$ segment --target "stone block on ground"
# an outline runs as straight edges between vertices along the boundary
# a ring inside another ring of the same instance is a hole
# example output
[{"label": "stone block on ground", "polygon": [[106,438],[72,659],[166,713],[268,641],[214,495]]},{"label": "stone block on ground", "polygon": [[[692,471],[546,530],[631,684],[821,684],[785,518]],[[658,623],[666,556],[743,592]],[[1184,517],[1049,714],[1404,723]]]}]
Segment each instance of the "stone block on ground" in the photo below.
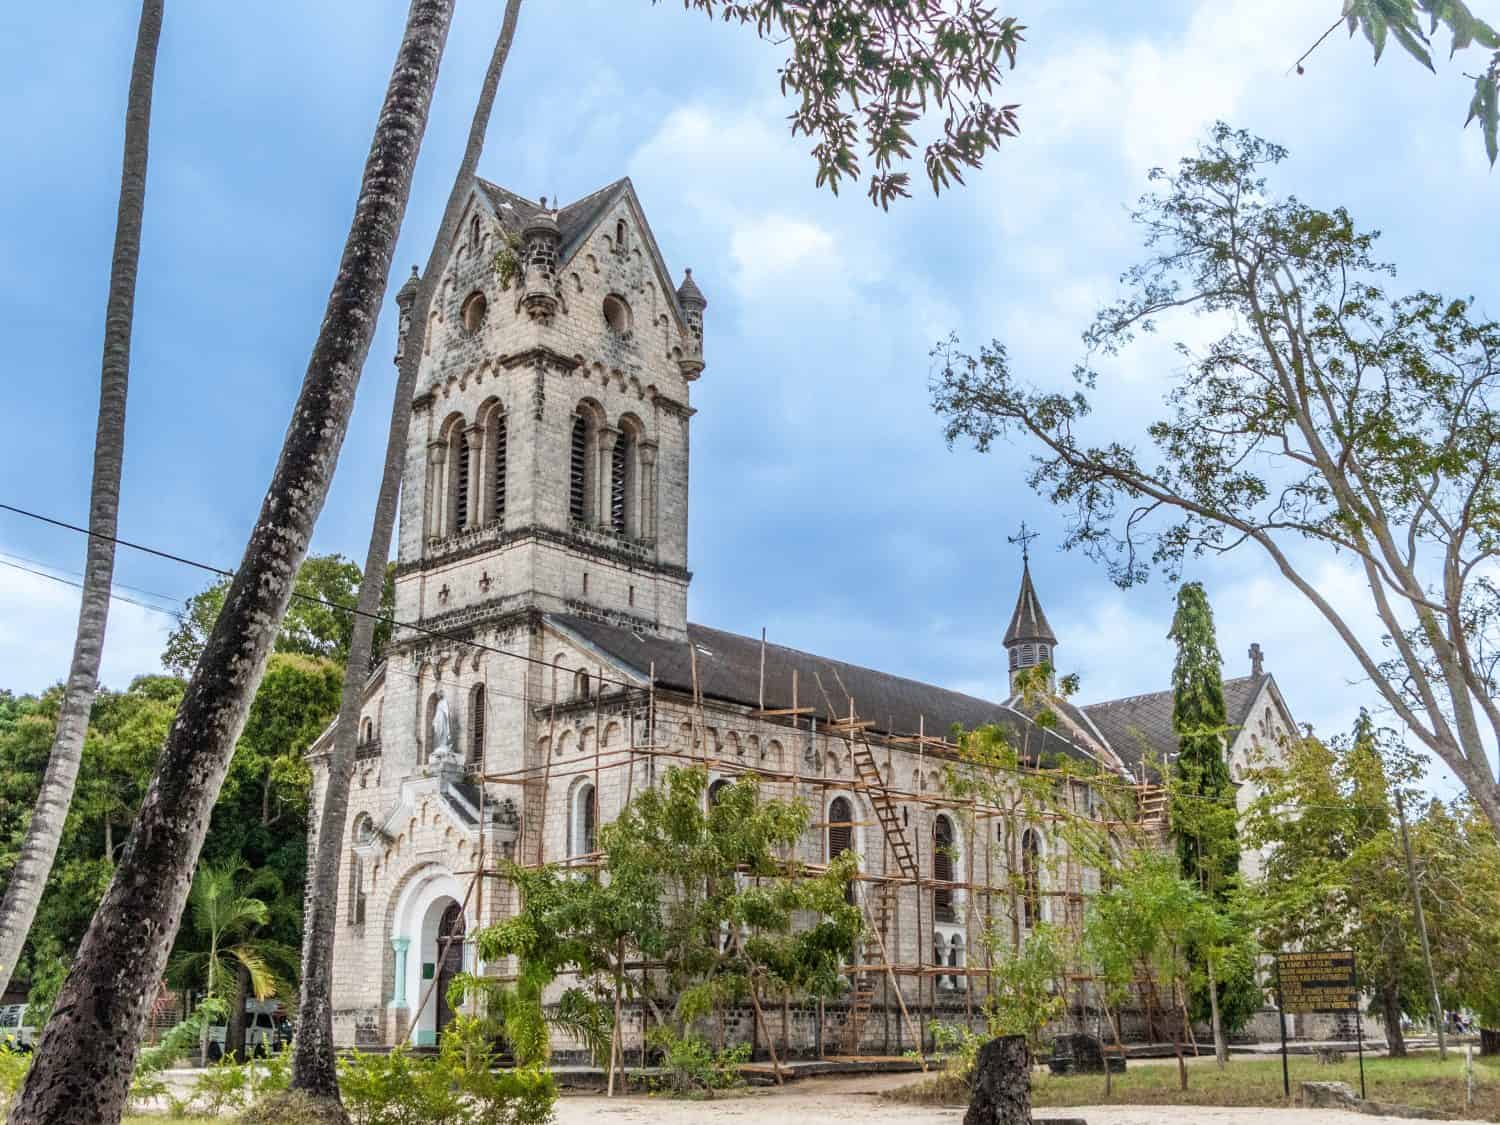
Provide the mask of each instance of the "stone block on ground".
[{"label": "stone block on ground", "polygon": [[1454,1116],[1442,1111],[1399,1104],[1385,1103],[1360,1098],[1352,1086],[1343,1082],[1302,1082],[1298,1100],[1304,1108],[1320,1108],[1344,1110],[1365,1115],[1430,1120],[1454,1120]]}]

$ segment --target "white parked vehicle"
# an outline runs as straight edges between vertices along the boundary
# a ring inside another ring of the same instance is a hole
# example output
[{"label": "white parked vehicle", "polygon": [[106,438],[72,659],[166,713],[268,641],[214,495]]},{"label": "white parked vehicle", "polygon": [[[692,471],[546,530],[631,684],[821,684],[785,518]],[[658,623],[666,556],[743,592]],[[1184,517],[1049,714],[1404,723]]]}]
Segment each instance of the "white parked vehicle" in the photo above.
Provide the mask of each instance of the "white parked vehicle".
[{"label": "white parked vehicle", "polygon": [[33,1049],[38,1035],[37,1028],[28,1024],[26,1017],[30,1006],[26,1004],[13,1004],[0,1007],[0,1043],[4,1043],[18,1049],[29,1051]]},{"label": "white parked vehicle", "polygon": [[[274,1000],[260,1001],[252,999],[246,1001],[246,1052],[253,1057],[265,1057],[290,1043],[292,1026],[285,1016],[277,1014],[278,1003]],[[208,1060],[214,1063],[223,1057],[228,1029],[222,1024],[212,1024],[209,1029]]]}]

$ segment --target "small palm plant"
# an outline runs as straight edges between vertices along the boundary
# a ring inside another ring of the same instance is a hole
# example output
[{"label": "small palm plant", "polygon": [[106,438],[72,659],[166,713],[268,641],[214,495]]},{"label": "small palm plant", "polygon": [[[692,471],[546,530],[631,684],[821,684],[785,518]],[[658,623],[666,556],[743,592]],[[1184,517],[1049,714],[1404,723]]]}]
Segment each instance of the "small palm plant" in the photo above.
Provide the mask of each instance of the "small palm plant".
[{"label": "small palm plant", "polygon": [[250,991],[258,1001],[276,995],[280,982],[270,962],[286,960],[286,951],[277,943],[254,936],[270,920],[271,908],[259,894],[279,894],[281,882],[269,869],[250,874],[243,864],[216,865],[205,861],[196,869],[187,904],[192,948],[177,951],[168,966],[168,976],[178,985],[200,984],[204,991],[203,1016],[199,1033],[200,1065],[207,1065],[211,1017],[227,1018],[236,995],[241,968],[248,977]]}]

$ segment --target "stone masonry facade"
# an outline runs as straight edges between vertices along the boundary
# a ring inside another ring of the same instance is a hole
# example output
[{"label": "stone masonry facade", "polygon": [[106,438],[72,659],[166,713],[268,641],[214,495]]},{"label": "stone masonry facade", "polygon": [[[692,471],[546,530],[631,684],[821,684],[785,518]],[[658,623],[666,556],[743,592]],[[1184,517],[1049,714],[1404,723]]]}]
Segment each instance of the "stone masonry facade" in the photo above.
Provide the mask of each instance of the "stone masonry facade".
[{"label": "stone masonry facade", "polygon": [[[335,950],[335,1036],[342,1045],[434,1044],[448,1015],[440,992],[457,969],[505,973],[509,966],[477,964],[472,935],[515,908],[504,881],[471,877],[503,856],[534,862],[591,863],[595,832],[674,761],[708,760],[714,778],[761,772],[768,793],[805,799],[816,822],[797,850],[800,860],[821,865],[837,845],[827,825],[844,820],[865,875],[900,875],[896,852],[860,777],[855,740],[826,724],[843,710],[804,679],[802,702],[817,702],[822,722],[764,715],[746,681],[745,640],[688,625],[687,514],[692,384],[703,374],[705,298],[689,274],[675,287],[628,179],[561,208],[476,180],[428,322],[403,480],[396,579],[397,633],[365,691]],[[914,1020],[973,1018],[983,981],[962,971],[982,964],[980,934],[993,919],[1017,942],[1038,921],[1077,924],[1099,873],[1070,861],[1065,843],[1042,824],[968,816],[940,801],[947,759],[891,732],[870,730],[864,744],[927,885],[862,882],[860,894],[889,894],[880,912],[887,957],[931,970],[900,981]],[[1113,784],[1133,783],[1141,767],[1084,709],[1061,705],[1061,731],[1042,733],[1014,700],[996,704],[842,665],[853,698],[879,692],[922,712],[932,731],[994,719],[1098,764]],[[767,1012],[768,1034],[791,1047],[891,1051],[911,1046],[888,980],[870,973],[867,1003],[830,1004]],[[1242,709],[1255,717],[1230,751],[1243,770],[1251,733],[1270,741],[1293,726],[1283,700],[1258,663]],[[1007,645],[1013,669],[1050,659],[1052,638],[1027,574]],[[1102,807],[1089,784],[1073,781],[1060,797],[1086,817]],[[312,747],[315,802],[323,784],[330,731]],[[721,684],[696,698],[681,668],[691,666]],[[415,281],[398,294],[405,348]],[[639,1013],[628,1019],[627,1049],[640,1050]],[[730,1020],[747,1039],[754,1021],[747,1011]],[[777,649],[787,667],[811,656]]]}]

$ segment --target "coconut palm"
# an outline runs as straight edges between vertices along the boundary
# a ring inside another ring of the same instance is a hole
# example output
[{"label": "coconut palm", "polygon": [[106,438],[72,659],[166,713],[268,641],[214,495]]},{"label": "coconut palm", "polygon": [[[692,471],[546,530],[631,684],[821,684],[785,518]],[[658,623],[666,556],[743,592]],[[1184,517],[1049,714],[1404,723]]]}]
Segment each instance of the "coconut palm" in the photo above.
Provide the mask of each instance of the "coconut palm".
[{"label": "coconut palm", "polygon": [[293,582],[328,491],[383,297],[453,12],[453,0],[413,0],[366,163],[350,231],[278,462],[244,554],[167,738],[124,853],[64,983],[11,1116],[11,1125],[63,1125],[83,1120],[108,1125],[120,1121],[151,1001],[178,926],[211,813],[292,593]]},{"label": "coconut palm", "polygon": [[[260,894],[280,894],[281,882],[269,869],[247,877],[244,865],[216,865],[204,862],[195,873],[188,899],[191,947],[175,953],[168,964],[168,979],[176,986],[200,985],[210,1014],[229,1016],[233,1002],[243,1004],[237,986],[242,971],[248,978],[249,990],[258,1001],[278,994],[280,984],[271,963],[287,961],[289,951],[279,944],[255,936],[271,919],[271,906]],[[208,1063],[210,1019],[203,1019],[200,1031],[200,1066]]]},{"label": "coconut palm", "polygon": [[112,263],[107,298],[86,559],[75,647],[50,755],[35,808],[0,906],[0,992],[5,992],[33,921],[59,847],[82,758],[83,743],[95,695],[110,602],[118,512],[134,302],[144,206],[155,63],[165,0],[146,0],[142,5],[127,101],[124,150]]},{"label": "coconut palm", "polygon": [[332,960],[338,889],[359,718],[395,522],[414,394],[430,306],[443,265],[442,255],[453,242],[482,151],[494,100],[514,35],[522,0],[509,0],[471,122],[467,144],[444,211],[411,312],[393,400],[385,461],[353,629],[327,785],[323,794],[305,906],[300,1002],[292,1064],[291,1087],[318,1098],[339,1099],[332,1027]]}]

